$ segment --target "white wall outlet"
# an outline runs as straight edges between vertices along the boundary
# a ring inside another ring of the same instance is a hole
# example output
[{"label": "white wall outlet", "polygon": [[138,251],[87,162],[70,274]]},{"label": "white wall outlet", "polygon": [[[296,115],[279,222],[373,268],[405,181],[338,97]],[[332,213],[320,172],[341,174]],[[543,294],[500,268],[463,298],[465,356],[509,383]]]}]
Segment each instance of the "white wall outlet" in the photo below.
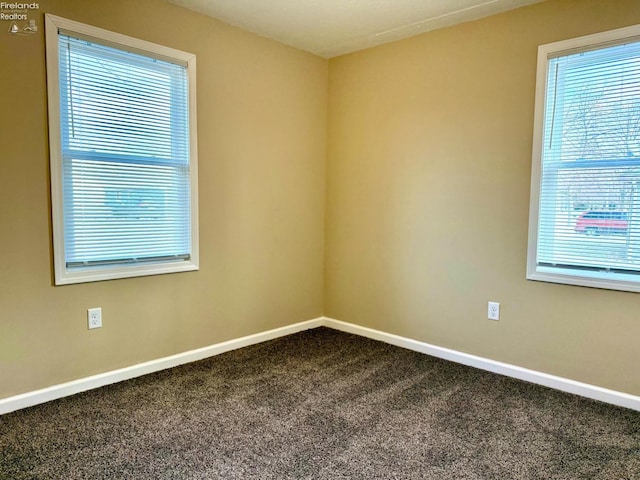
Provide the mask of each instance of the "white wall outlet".
[{"label": "white wall outlet", "polygon": [[102,328],[102,317],[101,306],[96,308],[91,308],[87,310],[87,314],[88,326],[89,329]]},{"label": "white wall outlet", "polygon": [[496,302],[490,302],[492,301],[488,302],[488,319],[493,320],[499,320],[500,312],[500,304]]}]

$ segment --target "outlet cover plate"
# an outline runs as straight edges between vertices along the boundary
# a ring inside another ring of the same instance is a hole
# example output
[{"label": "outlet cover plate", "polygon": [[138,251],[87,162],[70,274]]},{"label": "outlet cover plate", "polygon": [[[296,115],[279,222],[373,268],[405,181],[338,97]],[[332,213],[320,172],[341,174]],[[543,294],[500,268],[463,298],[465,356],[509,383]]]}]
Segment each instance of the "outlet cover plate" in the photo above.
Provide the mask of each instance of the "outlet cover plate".
[{"label": "outlet cover plate", "polygon": [[490,302],[492,301],[488,302],[488,319],[498,321],[500,316],[500,304],[496,302]]},{"label": "outlet cover plate", "polygon": [[102,328],[102,317],[101,306],[96,308],[91,308],[87,310],[87,314],[88,326],[89,329]]}]

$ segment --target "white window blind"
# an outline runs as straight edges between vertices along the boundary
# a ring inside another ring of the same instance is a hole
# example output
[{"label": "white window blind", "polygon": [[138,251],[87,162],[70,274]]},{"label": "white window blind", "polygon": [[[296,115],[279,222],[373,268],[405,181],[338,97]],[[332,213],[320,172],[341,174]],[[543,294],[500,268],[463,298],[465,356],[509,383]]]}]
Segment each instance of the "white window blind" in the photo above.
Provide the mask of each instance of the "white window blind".
[{"label": "white window blind", "polygon": [[62,233],[57,240],[63,243],[64,259],[58,263],[64,270],[62,277],[77,275],[78,282],[173,271],[172,267],[193,269],[192,178],[188,66],[182,61],[170,61],[105,41],[60,29],[57,36],[57,69],[59,84],[59,168],[57,172],[61,177],[61,192]]},{"label": "white window blind", "polygon": [[565,43],[541,50],[545,87],[538,100],[544,99],[541,118],[536,119],[538,132],[532,184],[532,222],[531,226],[529,278],[591,286],[640,291],[640,158],[640,39],[636,36],[629,38],[630,29],[624,29],[605,39],[599,35],[584,39],[586,44],[568,49]]}]

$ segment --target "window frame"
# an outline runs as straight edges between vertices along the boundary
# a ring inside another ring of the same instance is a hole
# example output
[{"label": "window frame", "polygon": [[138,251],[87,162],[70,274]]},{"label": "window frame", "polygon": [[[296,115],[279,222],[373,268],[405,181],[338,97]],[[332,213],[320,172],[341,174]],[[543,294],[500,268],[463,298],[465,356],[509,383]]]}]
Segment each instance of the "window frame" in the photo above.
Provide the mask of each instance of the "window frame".
[{"label": "window frame", "polygon": [[[196,104],[196,56],[193,54],[49,14],[45,14],[45,25],[49,135],[52,224],[55,285],[62,285],[190,271],[199,270],[198,211],[198,179]],[[72,269],[67,268],[64,223],[63,170],[59,62],[58,43],[60,34],[81,38],[101,44],[184,66],[186,70],[188,97],[189,160],[190,220],[191,246],[190,259],[182,261],[158,261],[133,264],[117,263],[113,265],[90,266]]]},{"label": "window frame", "polygon": [[544,133],[546,117],[547,85],[549,61],[560,56],[614,46],[629,41],[640,41],[640,24],[542,45],[538,49],[534,117],[529,222],[527,268],[526,276],[528,280],[633,292],[640,292],[640,267],[637,274],[627,274],[618,272],[585,270],[577,268],[538,266],[537,262],[538,254],[540,206],[542,181],[542,168]]}]

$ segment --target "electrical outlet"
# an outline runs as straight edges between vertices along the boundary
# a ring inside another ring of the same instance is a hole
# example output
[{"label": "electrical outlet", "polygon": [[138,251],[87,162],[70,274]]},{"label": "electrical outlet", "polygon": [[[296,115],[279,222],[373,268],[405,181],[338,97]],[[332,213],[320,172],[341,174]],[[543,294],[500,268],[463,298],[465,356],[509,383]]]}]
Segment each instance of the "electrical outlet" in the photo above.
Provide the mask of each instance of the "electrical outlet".
[{"label": "electrical outlet", "polygon": [[492,301],[488,302],[488,319],[493,320],[499,320],[500,312],[500,304],[496,302],[490,302]]},{"label": "electrical outlet", "polygon": [[96,308],[91,308],[87,310],[87,314],[88,326],[89,329],[102,328],[102,317],[101,306]]}]

